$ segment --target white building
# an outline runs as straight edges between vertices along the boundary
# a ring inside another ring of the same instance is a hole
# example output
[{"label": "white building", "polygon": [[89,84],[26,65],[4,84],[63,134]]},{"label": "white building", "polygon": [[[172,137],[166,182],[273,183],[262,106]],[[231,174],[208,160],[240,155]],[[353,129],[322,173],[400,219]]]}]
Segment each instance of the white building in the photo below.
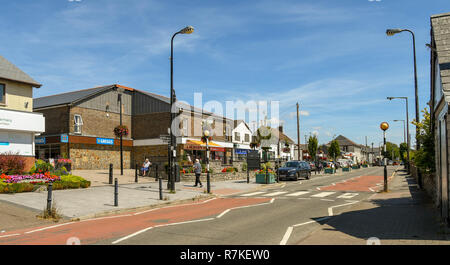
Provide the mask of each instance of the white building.
[{"label": "white building", "polygon": [[233,160],[244,160],[246,157],[248,150],[251,150],[250,145],[252,138],[252,132],[246,122],[242,120],[235,120],[234,123],[234,128],[232,131],[233,154]]},{"label": "white building", "polygon": [[34,163],[35,158],[35,135],[45,131],[45,119],[41,113],[33,113],[33,87],[39,88],[41,85],[13,64],[0,55],[0,153],[7,153],[9,152],[18,154],[24,157],[26,161],[25,170],[28,171]]}]

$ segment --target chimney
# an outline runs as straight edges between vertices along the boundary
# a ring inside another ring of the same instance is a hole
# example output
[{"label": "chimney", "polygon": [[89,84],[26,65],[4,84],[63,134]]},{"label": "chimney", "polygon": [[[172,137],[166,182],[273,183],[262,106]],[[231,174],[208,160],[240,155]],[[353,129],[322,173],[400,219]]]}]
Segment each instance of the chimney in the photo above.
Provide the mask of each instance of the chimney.
[{"label": "chimney", "polygon": [[282,134],[283,132],[283,126],[281,124],[279,127],[279,130]]}]

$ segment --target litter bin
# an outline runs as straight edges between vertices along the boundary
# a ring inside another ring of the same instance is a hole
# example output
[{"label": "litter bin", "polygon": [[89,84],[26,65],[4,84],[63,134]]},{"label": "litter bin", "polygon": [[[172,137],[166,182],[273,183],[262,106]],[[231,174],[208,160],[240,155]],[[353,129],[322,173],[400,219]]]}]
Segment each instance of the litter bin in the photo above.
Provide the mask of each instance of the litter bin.
[{"label": "litter bin", "polygon": [[180,167],[177,163],[175,166],[175,182],[179,182],[181,181],[180,176]]}]

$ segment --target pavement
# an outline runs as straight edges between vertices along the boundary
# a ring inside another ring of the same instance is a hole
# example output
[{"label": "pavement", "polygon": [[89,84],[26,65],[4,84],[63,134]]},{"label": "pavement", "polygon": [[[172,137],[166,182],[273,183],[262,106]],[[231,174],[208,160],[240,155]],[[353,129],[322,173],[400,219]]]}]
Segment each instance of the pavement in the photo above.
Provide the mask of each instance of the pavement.
[{"label": "pavement", "polygon": [[415,180],[403,170],[399,170],[389,184],[389,192],[379,192],[358,203],[354,204],[339,215],[332,218],[320,226],[309,235],[296,243],[300,245],[363,245],[370,244],[393,245],[450,245],[450,235],[446,226],[439,221],[439,213],[433,206],[432,201],[424,191],[419,189]]},{"label": "pavement", "polygon": [[[176,183],[176,188],[175,193],[170,193],[166,188],[168,183],[163,180],[163,200],[159,200],[159,183],[153,178],[139,178],[139,183],[134,183],[134,176],[133,179],[133,184],[120,184],[118,191],[118,207],[114,206],[114,186],[110,185],[96,186],[84,189],[77,189],[59,190],[53,191],[53,203],[62,217],[67,220],[91,218],[124,211],[140,209],[189,200],[199,199],[204,197],[230,195],[230,194],[253,190],[268,186],[276,186],[281,184],[256,184],[253,178],[247,185],[246,180],[236,180],[212,182],[211,187],[212,196],[206,193],[206,182],[204,181],[202,188],[193,187],[193,183],[181,182]],[[11,194],[0,194],[0,201],[11,203],[28,209],[32,211],[42,212],[46,206],[47,200],[47,191],[41,192],[34,192]]]}]

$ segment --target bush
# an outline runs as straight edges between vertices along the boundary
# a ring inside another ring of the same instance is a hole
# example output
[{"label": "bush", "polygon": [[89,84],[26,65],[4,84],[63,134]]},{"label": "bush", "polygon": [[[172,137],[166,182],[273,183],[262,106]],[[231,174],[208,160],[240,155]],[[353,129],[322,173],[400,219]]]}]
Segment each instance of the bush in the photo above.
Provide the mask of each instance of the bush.
[{"label": "bush", "polygon": [[247,171],[248,166],[247,163],[243,163],[242,166],[242,168],[241,168],[243,172]]},{"label": "bush", "polygon": [[[72,175],[63,175],[60,180],[53,182],[53,186],[52,189],[54,190],[71,189],[86,188],[90,187],[91,183],[92,182],[88,181],[81,177]],[[0,193],[13,193],[28,192],[33,191],[34,187],[40,185],[47,185],[49,184],[41,183],[34,184],[25,182],[23,183],[5,183],[0,181]]]},{"label": "bush", "polygon": [[24,173],[25,161],[25,159],[17,153],[8,152],[6,153],[0,154],[0,174],[5,173],[3,174],[11,175],[16,174],[20,174]]},{"label": "bush", "polygon": [[53,165],[40,159],[36,161],[35,166],[35,172],[44,173],[52,171],[54,169]]}]

